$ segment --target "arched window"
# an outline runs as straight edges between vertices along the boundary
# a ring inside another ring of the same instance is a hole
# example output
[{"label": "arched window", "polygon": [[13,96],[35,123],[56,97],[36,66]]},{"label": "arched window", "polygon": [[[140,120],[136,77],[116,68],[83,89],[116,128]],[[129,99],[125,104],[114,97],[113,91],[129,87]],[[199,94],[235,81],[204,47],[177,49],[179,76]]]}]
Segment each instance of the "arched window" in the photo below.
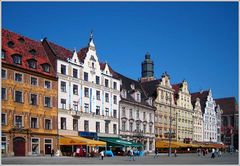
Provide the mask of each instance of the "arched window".
[{"label": "arched window", "polygon": [[12,54],[13,62],[16,64],[22,64],[22,56],[19,54],[14,54],[13,56]]}]

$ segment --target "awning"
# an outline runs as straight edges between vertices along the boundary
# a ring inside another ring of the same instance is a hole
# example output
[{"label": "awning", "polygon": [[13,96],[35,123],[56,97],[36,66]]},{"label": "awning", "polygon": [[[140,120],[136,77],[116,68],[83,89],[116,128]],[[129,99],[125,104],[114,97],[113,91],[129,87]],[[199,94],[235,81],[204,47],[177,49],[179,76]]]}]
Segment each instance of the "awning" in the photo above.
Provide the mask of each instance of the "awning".
[{"label": "awning", "polygon": [[106,146],[106,142],[93,140],[78,136],[60,136],[60,145],[81,145],[96,146]]},{"label": "awning", "polygon": [[[180,142],[172,141],[171,143],[171,147],[174,148],[181,148],[188,147],[192,147],[191,144],[188,144]],[[156,148],[169,148],[169,141],[156,141]]]},{"label": "awning", "polygon": [[100,137],[99,139],[103,141],[107,142],[108,146],[119,146],[130,147],[128,146],[133,147],[139,147],[144,146],[140,143],[136,143],[129,141],[123,140],[119,138],[109,137]]}]

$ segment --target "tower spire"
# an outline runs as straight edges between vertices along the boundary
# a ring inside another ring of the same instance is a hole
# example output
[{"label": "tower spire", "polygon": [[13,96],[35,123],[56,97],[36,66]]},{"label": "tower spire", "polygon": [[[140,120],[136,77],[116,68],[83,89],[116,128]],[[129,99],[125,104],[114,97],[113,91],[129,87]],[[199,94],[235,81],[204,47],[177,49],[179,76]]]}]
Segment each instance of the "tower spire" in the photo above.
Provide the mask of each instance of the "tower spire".
[{"label": "tower spire", "polygon": [[95,45],[93,41],[93,31],[92,29],[90,33],[89,44],[88,43],[89,47],[95,48]]}]

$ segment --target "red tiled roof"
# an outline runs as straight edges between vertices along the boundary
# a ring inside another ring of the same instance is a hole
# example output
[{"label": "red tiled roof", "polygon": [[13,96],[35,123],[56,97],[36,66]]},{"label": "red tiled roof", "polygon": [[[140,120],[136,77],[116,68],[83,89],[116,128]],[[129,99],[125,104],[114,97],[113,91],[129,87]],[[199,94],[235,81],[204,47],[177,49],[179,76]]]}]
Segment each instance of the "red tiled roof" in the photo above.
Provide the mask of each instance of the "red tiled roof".
[{"label": "red tiled roof", "polygon": [[215,99],[216,104],[220,105],[220,107],[223,111],[223,115],[227,115],[237,113],[238,111],[238,105],[236,101],[235,97],[226,97],[228,98],[223,98]]},{"label": "red tiled roof", "polygon": [[177,83],[179,84],[173,84],[172,87],[174,89],[175,93],[178,93],[180,88],[182,87],[182,83]]},{"label": "red tiled roof", "polygon": [[84,63],[85,57],[86,59],[86,54],[88,51],[88,47],[85,47],[81,49],[80,50],[77,54],[78,54],[78,57],[81,63]]},{"label": "red tiled roof", "polygon": [[156,88],[157,90],[157,86],[161,81],[161,79],[156,79],[158,80],[153,80],[145,82],[142,82],[141,85],[145,92],[148,97],[152,97],[155,98],[157,97],[157,93]]},{"label": "red tiled roof", "polygon": [[[31,71],[40,73],[46,75],[55,77],[55,71],[43,47],[42,46],[41,42],[33,40],[29,38],[2,28],[2,49],[5,51],[6,59],[2,59],[2,63],[4,63],[19,67],[20,68],[26,69]],[[22,64],[20,65],[14,63],[13,60],[12,55],[14,54],[20,54],[22,57]],[[27,60],[29,60],[30,59],[34,59],[38,62],[37,63],[36,69],[29,68],[29,66]],[[49,64],[50,66],[50,72],[48,73],[43,71],[42,64]],[[8,45],[8,42],[12,41],[14,45],[11,49]],[[33,49],[37,52],[33,56],[32,54],[28,52]],[[20,37],[24,42],[19,42]]]},{"label": "red tiled roof", "polygon": [[73,54],[73,52],[67,49],[52,42],[48,42],[50,46],[53,50],[55,54],[58,58],[63,60],[67,60],[67,58],[71,58]]}]

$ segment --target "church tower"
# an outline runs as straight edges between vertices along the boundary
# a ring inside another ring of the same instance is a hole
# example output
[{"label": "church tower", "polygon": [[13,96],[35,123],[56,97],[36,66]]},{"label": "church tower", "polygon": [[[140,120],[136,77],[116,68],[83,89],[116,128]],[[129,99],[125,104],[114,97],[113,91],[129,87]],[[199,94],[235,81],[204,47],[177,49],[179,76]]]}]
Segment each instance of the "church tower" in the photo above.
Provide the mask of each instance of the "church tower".
[{"label": "church tower", "polygon": [[154,80],[154,63],[150,58],[150,54],[147,52],[145,56],[145,60],[142,63],[142,71],[141,82],[144,82]]}]

